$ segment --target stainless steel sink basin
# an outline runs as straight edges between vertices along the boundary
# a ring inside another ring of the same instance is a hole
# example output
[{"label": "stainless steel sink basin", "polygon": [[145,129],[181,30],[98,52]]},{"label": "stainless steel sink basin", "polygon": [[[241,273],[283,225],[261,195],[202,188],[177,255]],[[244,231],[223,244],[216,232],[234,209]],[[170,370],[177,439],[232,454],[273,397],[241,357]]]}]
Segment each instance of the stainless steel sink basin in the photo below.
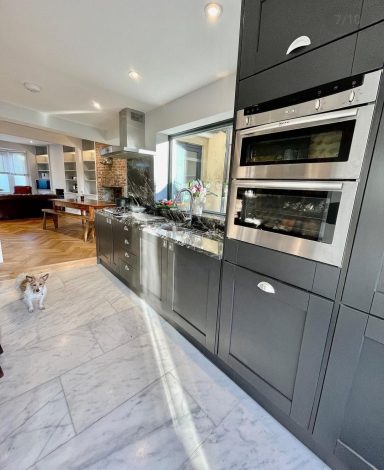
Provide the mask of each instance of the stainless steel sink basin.
[{"label": "stainless steel sink basin", "polygon": [[185,228],[183,227],[178,226],[170,224],[164,224],[159,227],[163,230],[175,232],[180,232],[185,231]]}]

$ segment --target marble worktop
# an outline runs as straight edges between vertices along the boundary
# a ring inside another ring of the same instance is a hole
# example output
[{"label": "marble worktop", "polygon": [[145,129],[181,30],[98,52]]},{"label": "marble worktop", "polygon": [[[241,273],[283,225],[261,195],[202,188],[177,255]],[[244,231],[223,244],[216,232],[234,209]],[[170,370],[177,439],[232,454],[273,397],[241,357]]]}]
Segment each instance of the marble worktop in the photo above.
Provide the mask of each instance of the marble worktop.
[{"label": "marble worktop", "polygon": [[[98,211],[98,213],[111,218],[125,225],[131,225],[138,226],[140,230],[173,242],[178,245],[183,246],[221,261],[223,253],[223,233],[220,226],[212,225],[208,226],[207,222],[205,218],[193,218],[193,227],[189,227],[184,222],[183,224],[170,221],[163,217],[153,215],[146,213],[140,213],[128,212],[121,216],[116,216],[105,210]],[[205,228],[195,228],[196,226]],[[175,230],[168,229],[172,227]]]}]

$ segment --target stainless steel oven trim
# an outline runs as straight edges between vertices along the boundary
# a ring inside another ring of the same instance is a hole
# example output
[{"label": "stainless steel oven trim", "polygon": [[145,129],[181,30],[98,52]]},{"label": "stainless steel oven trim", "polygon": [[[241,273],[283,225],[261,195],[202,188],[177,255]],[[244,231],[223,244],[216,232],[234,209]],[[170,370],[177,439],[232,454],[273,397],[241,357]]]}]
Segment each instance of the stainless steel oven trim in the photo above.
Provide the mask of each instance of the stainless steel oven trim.
[{"label": "stainless steel oven trim", "polygon": [[[235,140],[234,161],[232,168],[232,178],[244,178],[261,179],[265,178],[278,179],[308,179],[312,180],[323,179],[333,179],[338,180],[359,178],[370,131],[374,110],[374,103],[365,106],[338,111],[307,116],[263,125],[248,129],[237,131]],[[356,119],[355,128],[350,150],[349,160],[345,162],[325,162],[313,163],[309,162],[289,164],[278,164],[246,166],[240,166],[241,150],[243,139],[247,137],[262,135],[267,135],[279,132],[340,122]]]},{"label": "stainless steel oven trim", "polygon": [[252,115],[245,115],[243,110],[238,111],[236,117],[236,130],[248,128],[270,123],[316,114],[347,108],[360,106],[364,104],[371,103],[376,101],[382,70],[378,70],[365,75],[363,84],[355,88],[316,99],[290,106]]},{"label": "stainless steel oven trim", "polygon": [[[229,216],[227,237],[229,238],[261,246],[293,255],[336,266],[341,267],[343,262],[344,252],[357,190],[358,182],[336,182],[322,181],[318,182],[276,181],[233,181],[229,204]],[[310,240],[302,239],[291,236],[234,225],[236,206],[237,188],[266,188],[308,190],[332,190],[342,191],[340,205],[332,244],[327,244]]]}]

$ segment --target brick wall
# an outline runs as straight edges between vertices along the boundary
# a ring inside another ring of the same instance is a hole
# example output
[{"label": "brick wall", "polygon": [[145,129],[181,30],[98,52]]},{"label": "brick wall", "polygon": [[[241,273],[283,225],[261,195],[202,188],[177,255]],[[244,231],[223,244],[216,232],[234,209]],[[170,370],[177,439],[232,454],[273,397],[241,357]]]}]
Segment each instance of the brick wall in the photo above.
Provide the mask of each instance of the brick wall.
[{"label": "brick wall", "polygon": [[113,162],[112,165],[106,165],[101,163],[103,157],[100,156],[100,150],[105,146],[104,144],[96,143],[96,171],[97,179],[98,197],[100,198],[102,195],[102,186],[122,186],[124,195],[126,193],[127,177],[127,165],[126,160],[113,158]]}]

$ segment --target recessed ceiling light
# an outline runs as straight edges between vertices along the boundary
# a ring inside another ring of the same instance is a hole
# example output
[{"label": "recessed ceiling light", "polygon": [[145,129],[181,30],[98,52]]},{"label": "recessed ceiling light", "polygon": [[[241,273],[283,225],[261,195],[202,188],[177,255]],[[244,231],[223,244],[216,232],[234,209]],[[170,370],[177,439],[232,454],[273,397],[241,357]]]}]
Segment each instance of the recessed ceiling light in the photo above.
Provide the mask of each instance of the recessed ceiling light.
[{"label": "recessed ceiling light", "polygon": [[32,144],[33,142],[33,140],[28,141]]},{"label": "recessed ceiling light", "polygon": [[93,100],[92,103],[95,109],[100,110],[101,110],[101,106],[100,103],[96,102],[98,101]]},{"label": "recessed ceiling light", "polygon": [[35,83],[31,82],[24,82],[24,84],[23,84],[25,89],[33,93],[39,93],[41,90],[41,86]]},{"label": "recessed ceiling light", "polygon": [[205,13],[207,17],[210,21],[215,21],[221,16],[223,9],[221,5],[217,3],[208,3],[205,7]]},{"label": "recessed ceiling light", "polygon": [[129,78],[135,81],[141,80],[140,79],[141,77],[139,73],[135,71],[130,71],[128,74]]}]

